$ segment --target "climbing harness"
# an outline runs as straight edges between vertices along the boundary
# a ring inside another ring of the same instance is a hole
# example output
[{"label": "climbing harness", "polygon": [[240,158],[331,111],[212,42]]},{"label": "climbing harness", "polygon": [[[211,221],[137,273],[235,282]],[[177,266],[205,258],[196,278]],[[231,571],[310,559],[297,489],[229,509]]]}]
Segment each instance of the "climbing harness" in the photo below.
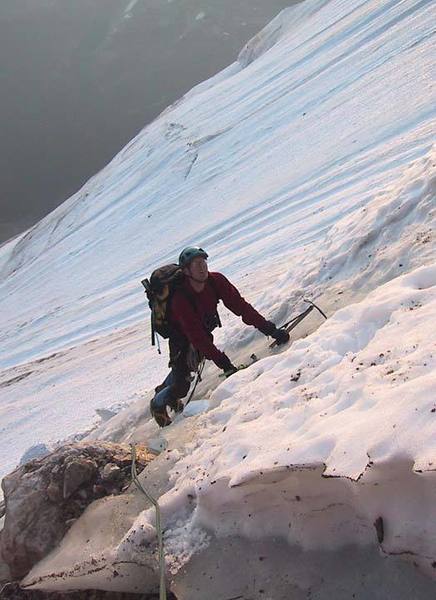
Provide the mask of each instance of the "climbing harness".
[{"label": "climbing harness", "polygon": [[159,600],[167,600],[165,577],[165,564],[163,540],[163,536],[161,524],[161,519],[160,508],[157,500],[152,497],[145,489],[139,481],[136,468],[136,448],[134,444],[131,444],[132,459],[131,468],[131,474],[132,480],[135,485],[146,497],[153,505],[155,507],[156,517],[156,528],[158,541],[159,555],[159,569],[160,573],[159,594]]}]

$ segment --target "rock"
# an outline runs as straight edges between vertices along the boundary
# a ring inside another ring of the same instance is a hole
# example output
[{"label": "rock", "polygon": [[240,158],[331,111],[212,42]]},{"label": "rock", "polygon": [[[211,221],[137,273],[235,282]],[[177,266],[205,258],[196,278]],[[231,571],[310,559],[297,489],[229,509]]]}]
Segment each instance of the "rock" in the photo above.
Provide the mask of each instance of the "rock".
[{"label": "rock", "polygon": [[63,495],[64,499],[68,498],[82,485],[89,482],[94,476],[97,470],[97,465],[93,460],[77,458],[67,463],[64,474],[63,491]]},{"label": "rock", "polygon": [[[7,565],[7,564],[2,561],[0,561],[0,591],[4,585],[8,582],[10,581],[11,577],[9,569]],[[1,592],[0,594],[0,599],[1,597]]]},{"label": "rock", "polygon": [[[11,576],[10,571],[8,565],[0,558],[0,590],[2,589],[3,585],[11,580]],[[0,531],[0,538],[1,540],[2,531]]]},{"label": "rock", "polygon": [[[2,480],[5,506],[5,522],[0,541],[0,551],[14,579],[20,579],[26,575],[30,569],[53,549],[61,540],[70,526],[93,500],[109,494],[120,494],[130,481],[131,449],[127,446],[102,442],[83,442],[60,447],[54,452],[40,459],[34,459],[18,468]],[[139,473],[155,457],[143,447],[137,447],[137,467]],[[109,480],[103,481],[101,474],[105,473]]]},{"label": "rock", "polygon": [[60,502],[63,499],[63,495],[61,490],[59,486],[52,482],[51,482],[47,488],[47,495],[50,501],[54,503]]},{"label": "rock", "polygon": [[109,463],[105,465],[105,466],[102,473],[102,479],[106,481],[112,481],[116,480],[120,477],[121,473],[121,470],[119,466],[113,463]]},{"label": "rock", "polygon": [[[34,590],[25,590],[21,589],[18,583],[14,582],[6,585],[0,592],[0,600],[159,600],[159,596],[155,594],[138,594],[118,592],[112,592],[101,590],[81,590],[62,593],[60,592],[46,592]],[[177,598],[172,592],[167,592],[167,600],[177,600]]]},{"label": "rock", "polygon": [[101,485],[95,484],[93,487],[93,494],[95,498],[100,498],[104,496],[106,492],[106,488],[105,487]]}]

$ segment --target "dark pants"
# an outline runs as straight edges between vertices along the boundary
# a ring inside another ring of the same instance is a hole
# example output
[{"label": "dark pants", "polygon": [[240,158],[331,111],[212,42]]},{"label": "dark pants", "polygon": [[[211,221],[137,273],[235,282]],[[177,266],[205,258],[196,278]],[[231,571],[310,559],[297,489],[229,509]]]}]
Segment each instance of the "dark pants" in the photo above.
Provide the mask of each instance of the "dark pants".
[{"label": "dark pants", "polygon": [[162,408],[168,405],[170,406],[188,394],[191,383],[191,373],[197,369],[198,361],[195,365],[195,351],[189,343],[187,339],[181,337],[176,339],[169,338],[170,362],[171,371],[162,383],[155,388],[155,395],[152,401],[153,408]]}]

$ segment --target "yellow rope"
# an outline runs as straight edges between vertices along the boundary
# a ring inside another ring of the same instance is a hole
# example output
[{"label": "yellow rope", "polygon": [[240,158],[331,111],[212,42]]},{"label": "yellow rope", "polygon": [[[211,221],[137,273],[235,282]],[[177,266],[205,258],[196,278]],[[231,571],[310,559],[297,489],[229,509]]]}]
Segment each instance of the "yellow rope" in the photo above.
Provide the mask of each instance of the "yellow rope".
[{"label": "yellow rope", "polygon": [[160,581],[159,600],[167,600],[165,577],[165,563],[163,541],[163,535],[161,525],[161,517],[159,504],[144,488],[138,480],[136,466],[136,449],[134,444],[131,444],[132,458],[131,472],[132,480],[135,485],[146,497],[153,505],[155,507],[156,515],[156,527],[159,550],[159,559]]}]

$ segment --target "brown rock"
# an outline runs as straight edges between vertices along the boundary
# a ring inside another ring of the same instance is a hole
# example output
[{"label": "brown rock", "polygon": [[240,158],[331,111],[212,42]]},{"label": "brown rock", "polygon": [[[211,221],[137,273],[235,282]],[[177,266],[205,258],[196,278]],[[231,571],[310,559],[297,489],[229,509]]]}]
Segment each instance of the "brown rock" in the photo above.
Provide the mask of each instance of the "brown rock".
[{"label": "brown rock", "polygon": [[[0,592],[0,600],[159,600],[159,594],[138,594],[118,592],[112,592],[101,590],[85,590],[65,592],[48,592],[33,590],[24,590],[20,588],[18,583],[14,582],[6,585]],[[167,591],[167,600],[177,600],[176,596],[172,593]]]},{"label": "brown rock", "polygon": [[[7,564],[2,560],[0,555],[0,590],[7,581],[8,583],[11,579],[11,576],[9,568]],[[0,531],[0,538],[1,540],[2,531]]]},{"label": "brown rock", "polygon": [[99,498],[105,495],[106,491],[105,487],[101,485],[95,484],[93,487],[93,494],[95,498]]},{"label": "brown rock", "polygon": [[63,495],[61,490],[59,486],[52,482],[47,488],[47,495],[50,501],[57,503],[61,502],[63,498]]},{"label": "brown rock", "polygon": [[92,480],[97,470],[97,465],[93,460],[77,458],[67,463],[64,474],[63,489],[63,495],[64,499],[68,498],[82,485]]},{"label": "brown rock", "polygon": [[102,473],[102,479],[106,481],[113,481],[118,479],[121,475],[121,470],[119,466],[113,463],[109,463],[105,465],[105,466]]},{"label": "brown rock", "polygon": [[[61,447],[54,452],[40,459],[35,459],[21,466],[3,479],[2,484],[5,502],[5,522],[0,541],[0,551],[11,572],[13,579],[23,578],[33,566],[53,549],[62,539],[69,527],[82,513],[85,508],[97,497],[101,497],[110,493],[119,494],[130,481],[130,472],[126,467],[131,459],[130,447],[104,442],[82,442]],[[137,453],[137,466],[139,473],[155,456],[146,452],[145,448],[138,448]],[[106,471],[116,473],[118,477],[102,485],[100,474],[108,464],[112,466]]]}]

